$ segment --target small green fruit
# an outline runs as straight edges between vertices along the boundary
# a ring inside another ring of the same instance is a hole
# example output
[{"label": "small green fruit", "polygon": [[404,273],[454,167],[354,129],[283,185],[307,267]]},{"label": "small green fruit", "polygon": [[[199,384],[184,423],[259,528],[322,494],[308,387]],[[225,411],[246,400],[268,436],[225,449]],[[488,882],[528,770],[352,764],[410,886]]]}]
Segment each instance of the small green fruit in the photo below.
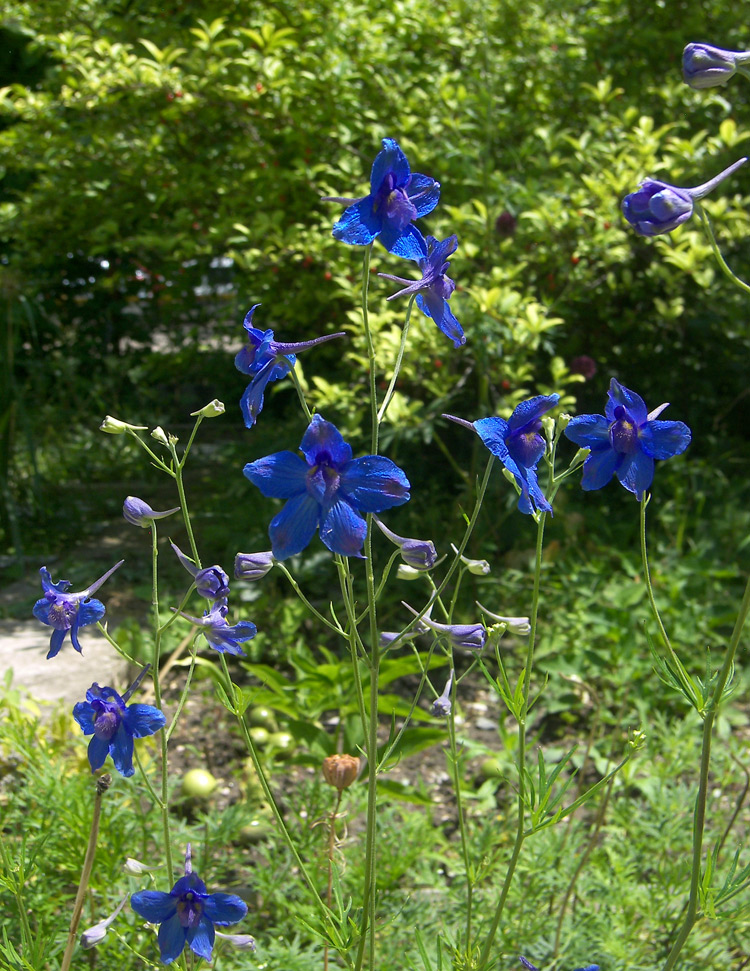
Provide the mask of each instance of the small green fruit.
[{"label": "small green fruit", "polygon": [[484,779],[495,779],[501,777],[503,774],[503,768],[499,759],[491,757],[484,759],[480,767],[480,776]]},{"label": "small green fruit", "polygon": [[270,732],[278,730],[278,725],[274,713],[270,708],[263,706],[259,706],[254,708],[250,708],[248,712],[248,719],[251,725],[256,726],[260,726],[266,729]]},{"label": "small green fruit", "polygon": [[269,742],[270,734],[266,728],[259,725],[257,725],[249,729],[249,733],[254,745],[258,747],[264,747]]},{"label": "small green fruit", "polygon": [[209,798],[217,787],[218,783],[214,776],[207,769],[190,769],[184,776],[181,785],[181,792],[183,796],[192,799],[201,800]]},{"label": "small green fruit", "polygon": [[295,747],[295,739],[289,732],[279,731],[270,735],[268,739],[268,746],[280,753],[291,755]]}]

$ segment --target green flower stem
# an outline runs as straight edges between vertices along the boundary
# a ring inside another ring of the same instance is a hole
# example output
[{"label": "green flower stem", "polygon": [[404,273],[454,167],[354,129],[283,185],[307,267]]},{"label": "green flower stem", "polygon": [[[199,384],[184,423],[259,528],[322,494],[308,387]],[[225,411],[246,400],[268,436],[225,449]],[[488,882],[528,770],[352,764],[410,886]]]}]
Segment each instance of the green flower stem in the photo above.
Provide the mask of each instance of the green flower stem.
[{"label": "green flower stem", "polygon": [[412,294],[407,307],[405,321],[393,374],[383,402],[377,415],[377,420],[379,424],[383,421],[393,395],[400,371],[409,331],[411,314],[416,294]]},{"label": "green flower stem", "polygon": [[163,459],[154,452],[140,437],[134,430],[128,428],[128,432],[138,445],[145,451],[156,467],[160,469],[174,478],[174,471],[165,463]]},{"label": "green flower stem", "polygon": [[750,610],[750,577],[748,579],[729,646],[722,666],[719,673],[704,717],[699,778],[699,788],[696,800],[693,824],[693,848],[690,891],[687,909],[682,926],[664,965],[663,971],[671,971],[675,966],[678,957],[692,929],[700,915],[698,909],[701,881],[701,869],[706,807],[709,779],[709,770],[713,725],[729,678],[732,671],[743,628]]},{"label": "green flower stem", "polygon": [[307,404],[295,365],[295,366],[291,368],[289,373],[296,390],[300,404],[308,424],[312,421],[312,414]]},{"label": "green flower stem", "polygon": [[[478,971],[483,971],[489,964],[494,942],[525,837],[526,794],[526,721],[528,712],[531,672],[536,639],[541,580],[543,543],[546,513],[542,511],[538,517],[532,603],[530,621],[531,629],[529,635],[524,669],[522,677],[522,699],[518,722],[518,752],[517,756],[518,778],[518,818],[515,841],[492,921],[479,958]],[[550,479],[554,471],[550,469]]]},{"label": "green flower stem", "polygon": [[77,932],[84,904],[84,900],[94,861],[100,820],[102,796],[112,784],[112,777],[108,774],[103,774],[96,781],[93,812],[90,833],[81,876],[76,896],[68,934],[68,939],[59,971],[69,971],[77,939]]},{"label": "green flower stem", "polygon": [[109,633],[106,627],[98,620],[96,624],[98,631],[104,636],[107,641],[118,653],[122,657],[132,665],[137,666],[139,662],[125,651],[114,639]]},{"label": "green flower stem", "polygon": [[698,213],[701,219],[714,254],[720,267],[727,277],[740,289],[747,293],[750,293],[750,286],[738,277],[729,267],[723,257],[718,246],[716,239],[707,214],[698,201],[694,201],[694,208]]},{"label": "green flower stem", "polygon": [[134,747],[134,758],[142,777],[145,785],[155,804],[161,809],[163,809],[163,803],[161,798],[154,789],[142,763],[139,756],[139,748],[136,744]]},{"label": "green flower stem", "polygon": [[[451,687],[451,709],[448,726],[451,762],[453,770],[453,782],[460,839],[466,877],[466,938],[465,953],[468,957],[472,952],[472,933],[474,870],[472,863],[468,839],[468,834],[462,798],[462,790],[455,720],[456,709],[457,679],[454,673],[453,683]],[[451,670],[455,670],[452,651],[450,660]]]},{"label": "green flower stem", "polygon": [[341,589],[346,611],[349,630],[347,635],[351,654],[352,667],[358,710],[362,726],[363,737],[369,734],[369,718],[365,703],[360,664],[360,651],[365,661],[364,649],[359,639],[357,620],[354,611],[354,600],[350,582],[351,578],[346,558],[336,554],[335,558]]},{"label": "green flower stem", "polygon": [[373,243],[370,243],[364,250],[362,285],[361,291],[362,295],[362,316],[368,356],[369,391],[371,408],[371,454],[378,455],[379,427],[377,407],[376,364],[375,351],[372,333],[369,325],[368,304],[369,277],[370,271],[370,261]]},{"label": "green flower stem", "polygon": [[166,740],[169,741],[175,729],[179,717],[186,702],[196,663],[197,647],[197,636],[193,641],[191,656],[191,662],[182,692],[177,706],[168,729],[166,731]]},{"label": "green flower stem", "polygon": [[[191,550],[192,557],[198,569],[201,569],[201,563],[197,548],[186,499],[182,471],[183,473],[185,454],[181,463],[178,459],[175,444],[170,441],[170,450],[173,457],[175,469],[175,478],[183,520],[187,532]],[[192,435],[190,441],[192,443]]]},{"label": "green flower stem", "polygon": [[286,577],[295,593],[308,610],[322,623],[335,633],[342,636],[346,636],[346,632],[337,624],[332,622],[313,606],[311,602],[305,596],[296,580],[283,563],[276,560],[274,565],[280,569]]},{"label": "green flower stem", "polygon": [[229,689],[227,693],[227,699],[231,702],[249,754],[256,772],[265,797],[268,801],[281,834],[314,898],[316,904],[319,908],[322,916],[326,917],[327,909],[318,891],[315,880],[311,877],[298,852],[274,797],[265,771],[249,732],[245,718],[237,705],[234,686],[229,671],[225,653],[220,653],[220,664]]}]

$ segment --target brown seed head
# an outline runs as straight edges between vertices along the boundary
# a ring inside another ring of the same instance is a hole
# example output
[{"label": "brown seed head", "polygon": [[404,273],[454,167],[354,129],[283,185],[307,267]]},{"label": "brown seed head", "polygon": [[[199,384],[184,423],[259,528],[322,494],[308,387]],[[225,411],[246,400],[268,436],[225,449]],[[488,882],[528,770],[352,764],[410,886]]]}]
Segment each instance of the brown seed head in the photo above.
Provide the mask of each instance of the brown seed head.
[{"label": "brown seed head", "polygon": [[335,787],[340,791],[350,786],[356,779],[359,773],[361,763],[359,757],[343,754],[335,754],[324,759],[322,766],[323,775],[327,783]]}]

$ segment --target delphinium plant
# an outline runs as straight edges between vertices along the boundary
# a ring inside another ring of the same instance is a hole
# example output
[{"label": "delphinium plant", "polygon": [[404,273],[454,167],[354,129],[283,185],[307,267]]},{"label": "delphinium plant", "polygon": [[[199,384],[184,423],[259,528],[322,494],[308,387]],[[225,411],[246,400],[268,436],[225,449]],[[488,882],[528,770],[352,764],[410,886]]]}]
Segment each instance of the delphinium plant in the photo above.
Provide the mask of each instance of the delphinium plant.
[{"label": "delphinium plant", "polygon": [[[694,826],[694,859],[688,907],[664,968],[672,968],[710,893],[713,907],[734,897],[750,875],[735,865],[721,890],[712,890],[712,869],[701,861],[712,726],[726,691],[750,599],[749,586],[720,669],[700,678],[682,662],[659,617],[646,554],[646,511],[657,463],[682,454],[692,436],[684,422],[659,418],[666,405],[649,412],[640,396],[613,377],[603,415],[558,415],[559,394],[535,395],[521,402],[508,417],[445,415],[486,446],[486,463],[453,544],[399,535],[394,512],[413,498],[408,456],[403,468],[381,452],[381,427],[387,422],[415,307],[436,325],[456,352],[470,338],[454,312],[449,258],[457,252],[458,238],[425,236],[415,223],[436,209],[441,187],[433,177],[413,172],[397,141],[387,137],[372,166],[369,191],[360,198],[329,198],[347,206],[332,228],[335,239],[363,250],[361,322],[367,349],[369,452],[357,456],[336,425],[311,407],[295,367],[297,354],[346,335],[332,332],[298,344],[277,340],[273,330],[256,327],[257,304],[245,317],[246,343],[234,363],[250,380],[239,407],[253,453],[252,429],[263,416],[267,383],[288,378],[295,384],[301,411],[300,427],[278,429],[279,451],[251,459],[244,468],[249,494],[284,502],[268,523],[270,550],[237,553],[234,577],[257,582],[277,570],[329,640],[348,654],[357,716],[356,752],[336,752],[323,763],[324,778],[337,792],[326,830],[327,864],[324,880],[296,844],[248,725],[254,692],[243,685],[236,661],[264,621],[230,617],[231,579],[218,563],[204,568],[189,508],[183,472],[201,423],[225,413],[217,400],[194,413],[195,423],[185,445],[160,427],[152,430],[108,416],[101,429],[137,443],[152,464],[174,482],[177,506],[158,512],[137,496],[124,499],[124,519],[151,535],[153,656],[127,691],[94,683],[73,714],[88,742],[91,772],[107,769],[107,759],[126,780],[139,770],[158,826],[152,854],[162,869],[131,862],[129,871],[148,883],[83,933],[80,945],[116,949],[107,932],[129,916],[129,941],[148,967],[155,959],[197,969],[214,959],[219,947],[255,949],[256,940],[244,931],[248,906],[236,892],[214,891],[192,870],[192,848],[202,840],[198,829],[186,848],[175,845],[170,807],[169,746],[192,686],[199,651],[207,648],[216,670],[217,700],[233,715],[262,790],[310,900],[304,924],[321,942],[321,968],[334,962],[353,971],[382,967],[378,931],[384,919],[397,921],[400,915],[382,913],[378,870],[382,783],[419,706],[445,725],[463,866],[464,900],[435,947],[416,929],[414,939],[426,971],[446,967],[484,971],[516,958],[499,947],[499,935],[525,848],[535,835],[568,818],[607,786],[644,743],[640,730],[612,741],[621,753],[598,778],[572,792],[571,751],[553,763],[531,749],[529,714],[545,687],[534,664],[540,622],[545,531],[560,487],[582,469],[583,490],[603,489],[614,477],[639,504],[643,570],[665,656],[655,647],[659,673],[703,718],[704,736]],[[485,679],[515,725],[513,814],[494,845],[494,868],[472,857],[471,820],[463,801],[461,742],[456,712],[466,679],[473,674]],[[506,616],[511,604],[467,605],[465,578],[489,570],[487,562],[467,557],[467,546],[487,515],[486,490],[494,469],[517,491],[517,508],[535,539],[528,616]],[[42,568],[43,595],[33,613],[53,630],[49,657],[52,664],[68,633],[78,651],[78,629],[94,623],[114,647],[127,655],[103,624],[104,604],[91,597],[119,565],[75,595]],[[400,272],[381,274],[401,287],[387,298],[408,297],[399,349],[391,373],[384,374],[369,319],[372,247],[377,244],[402,262]],[[625,201],[625,217],[647,236],[673,230],[689,217],[701,198],[740,163],[692,191],[650,181]],[[338,870],[334,849],[340,802],[360,774],[366,794],[362,880],[358,886]],[[166,616],[160,607],[157,523],[179,514],[189,541],[186,551],[172,544],[174,554],[190,576],[189,588]],[[409,714],[389,727],[379,719],[383,666],[400,652],[412,652],[420,676]],[[160,673],[165,633],[185,621],[192,626],[191,660],[170,717],[165,713]],[[338,585],[339,599],[327,608],[316,606],[294,569],[318,533]],[[72,967],[84,896],[96,846],[101,800],[112,780],[98,776],[89,845],[60,971]],[[380,612],[384,597],[403,577],[422,579],[424,594],[404,598],[399,629],[384,630]],[[158,778],[141,762],[139,738],[158,736]],[[518,665],[503,657],[502,638],[506,631],[527,639]],[[149,677],[155,705],[127,703]],[[562,465],[557,454],[566,439],[579,447]],[[526,953],[542,964],[533,941],[516,934]],[[202,599],[203,614],[189,605],[194,595]],[[231,935],[215,929],[240,924]],[[597,956],[570,954],[581,963]]]}]

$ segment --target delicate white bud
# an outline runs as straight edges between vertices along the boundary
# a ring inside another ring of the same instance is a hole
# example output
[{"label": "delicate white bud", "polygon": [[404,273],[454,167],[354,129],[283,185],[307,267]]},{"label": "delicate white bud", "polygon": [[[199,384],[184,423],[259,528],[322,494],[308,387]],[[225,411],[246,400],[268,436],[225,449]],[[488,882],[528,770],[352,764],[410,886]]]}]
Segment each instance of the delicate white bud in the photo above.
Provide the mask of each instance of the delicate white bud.
[{"label": "delicate white bud", "polygon": [[117,435],[124,434],[130,431],[146,430],[147,426],[134,425],[117,419],[111,416],[107,415],[99,427],[100,431],[110,434]]},{"label": "delicate white bud", "polygon": [[224,403],[217,399],[214,399],[198,411],[191,413],[191,417],[196,417],[200,416],[206,418],[211,418],[219,416],[225,412],[225,407]]}]

